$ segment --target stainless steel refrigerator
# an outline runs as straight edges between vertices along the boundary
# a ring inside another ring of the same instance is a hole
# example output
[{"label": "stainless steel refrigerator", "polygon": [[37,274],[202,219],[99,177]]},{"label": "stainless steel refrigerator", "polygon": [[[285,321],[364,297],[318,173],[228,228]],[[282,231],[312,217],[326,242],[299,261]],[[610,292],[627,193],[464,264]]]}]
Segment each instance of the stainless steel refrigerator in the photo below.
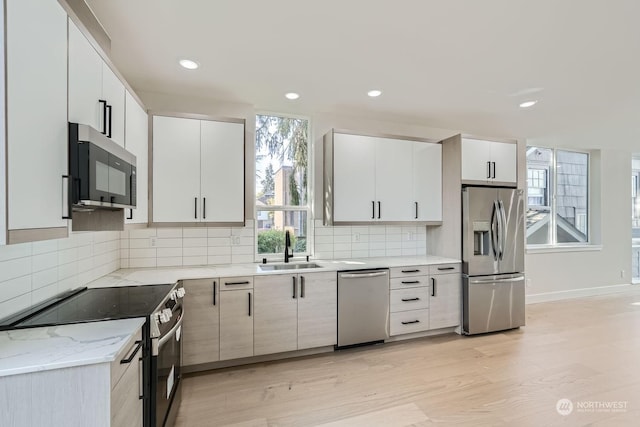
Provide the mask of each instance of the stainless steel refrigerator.
[{"label": "stainless steel refrigerator", "polygon": [[497,187],[465,187],[462,191],[462,249],[463,271],[463,333],[469,335],[516,328],[525,325],[524,248],[525,250],[524,223],[525,217],[523,191],[518,189]]}]

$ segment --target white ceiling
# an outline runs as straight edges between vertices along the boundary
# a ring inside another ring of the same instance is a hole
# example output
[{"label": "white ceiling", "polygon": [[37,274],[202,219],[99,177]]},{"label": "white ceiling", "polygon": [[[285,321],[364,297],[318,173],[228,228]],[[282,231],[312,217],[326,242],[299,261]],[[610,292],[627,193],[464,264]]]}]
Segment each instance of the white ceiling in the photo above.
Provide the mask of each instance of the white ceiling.
[{"label": "white ceiling", "polygon": [[[640,3],[636,0],[328,0],[311,2],[302,0],[86,0],[112,39],[112,60],[136,90],[185,95],[252,104],[258,109],[289,113],[335,112],[362,115],[386,115],[394,119],[506,137],[515,136],[589,146],[608,144],[640,148]],[[185,57],[198,61],[202,66],[196,71],[183,70],[176,61]],[[517,105],[528,99],[539,99],[539,104],[525,111]],[[375,100],[366,96],[367,89],[383,89],[383,95]],[[283,97],[288,90],[300,93],[301,99],[291,102]]]}]

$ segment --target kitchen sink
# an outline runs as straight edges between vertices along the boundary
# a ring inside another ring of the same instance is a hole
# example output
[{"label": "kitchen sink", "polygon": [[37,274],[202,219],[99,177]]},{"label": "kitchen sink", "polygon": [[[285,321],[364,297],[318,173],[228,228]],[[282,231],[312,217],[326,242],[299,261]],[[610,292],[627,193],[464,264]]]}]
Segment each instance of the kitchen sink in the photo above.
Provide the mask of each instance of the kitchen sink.
[{"label": "kitchen sink", "polygon": [[313,263],[286,263],[282,264],[262,264],[258,267],[263,271],[271,271],[292,270],[305,269],[320,268],[321,266],[317,264]]}]

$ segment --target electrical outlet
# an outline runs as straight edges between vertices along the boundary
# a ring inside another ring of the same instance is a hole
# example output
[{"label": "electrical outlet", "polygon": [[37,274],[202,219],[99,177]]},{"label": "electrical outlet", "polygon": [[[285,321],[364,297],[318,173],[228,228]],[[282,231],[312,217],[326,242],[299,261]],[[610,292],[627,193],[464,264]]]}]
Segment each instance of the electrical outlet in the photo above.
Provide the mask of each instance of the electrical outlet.
[{"label": "electrical outlet", "polygon": [[361,238],[360,234],[361,233],[358,232],[354,233],[354,240],[355,242],[359,242]]},{"label": "electrical outlet", "polygon": [[157,243],[156,237],[151,237],[150,240],[150,246],[152,247],[156,247]]},{"label": "electrical outlet", "polygon": [[240,245],[241,241],[240,236],[232,236],[231,239],[231,244],[234,245]]},{"label": "electrical outlet", "polygon": [[620,277],[623,278],[625,277],[625,271],[624,269],[620,271]]}]

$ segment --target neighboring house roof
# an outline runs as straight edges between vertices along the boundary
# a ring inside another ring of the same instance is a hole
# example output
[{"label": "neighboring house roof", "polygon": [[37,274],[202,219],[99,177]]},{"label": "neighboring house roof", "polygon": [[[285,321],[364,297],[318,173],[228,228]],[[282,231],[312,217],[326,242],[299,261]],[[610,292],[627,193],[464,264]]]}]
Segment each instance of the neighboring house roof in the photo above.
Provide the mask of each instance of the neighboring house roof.
[{"label": "neighboring house roof", "polygon": [[[546,233],[546,230],[551,217],[549,209],[535,210],[537,209],[528,209],[526,216],[526,234],[527,238],[537,233],[542,231]],[[584,242],[587,240],[587,236],[579,230],[564,218],[558,215],[556,218],[557,227],[565,233],[564,237],[561,241]]]}]

